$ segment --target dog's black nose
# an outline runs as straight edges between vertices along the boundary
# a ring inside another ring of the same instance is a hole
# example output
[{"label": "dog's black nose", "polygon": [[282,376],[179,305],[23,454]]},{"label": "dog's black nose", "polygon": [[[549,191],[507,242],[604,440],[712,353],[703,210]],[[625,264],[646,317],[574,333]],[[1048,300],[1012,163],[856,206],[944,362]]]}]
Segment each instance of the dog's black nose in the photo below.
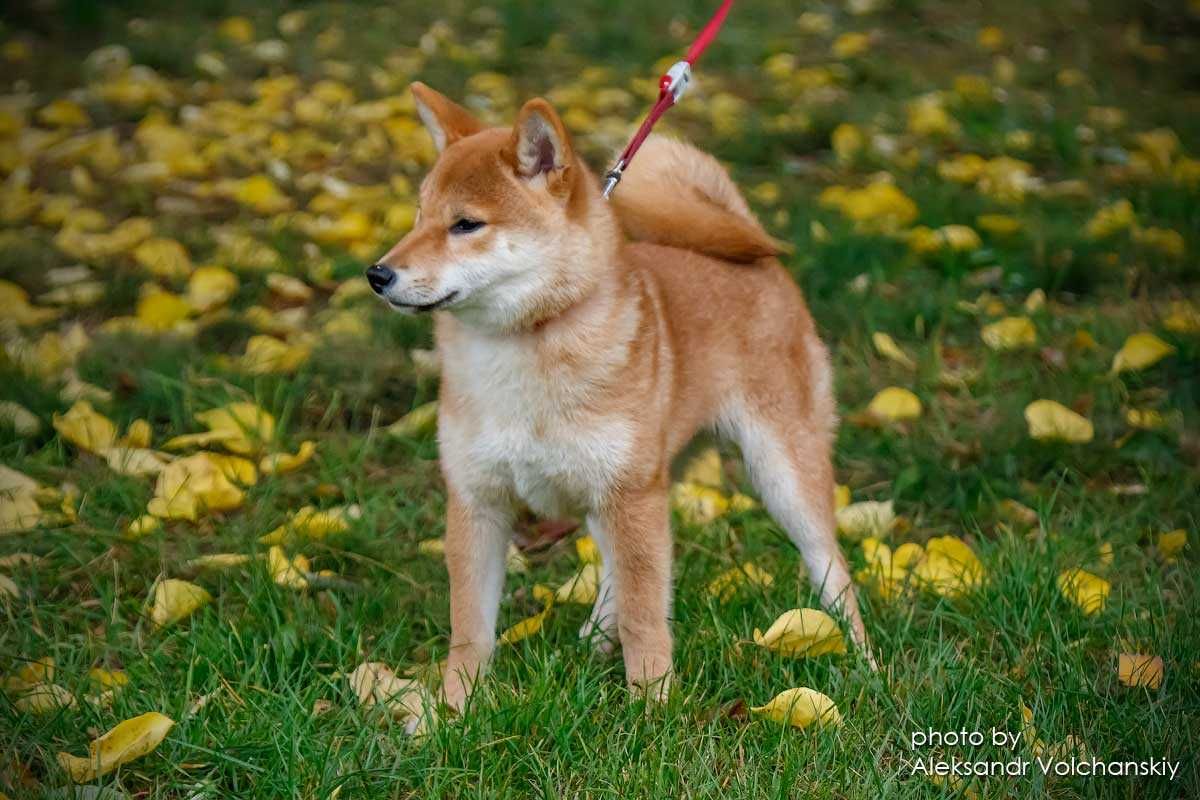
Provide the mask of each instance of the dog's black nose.
[{"label": "dog's black nose", "polygon": [[371,287],[377,294],[381,294],[395,279],[395,272],[389,267],[382,264],[375,264],[368,268],[366,275],[368,281]]}]

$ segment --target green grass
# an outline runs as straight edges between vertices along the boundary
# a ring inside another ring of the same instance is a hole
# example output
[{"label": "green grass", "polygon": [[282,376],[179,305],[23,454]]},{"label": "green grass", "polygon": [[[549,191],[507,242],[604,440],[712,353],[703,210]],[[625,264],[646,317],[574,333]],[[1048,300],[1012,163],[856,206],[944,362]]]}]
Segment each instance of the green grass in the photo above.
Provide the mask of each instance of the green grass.
[{"label": "green grass", "polygon": [[[540,635],[502,649],[468,716],[444,719],[421,739],[359,707],[345,675],[365,659],[427,671],[446,655],[449,626],[446,569],[416,545],[443,532],[444,493],[432,436],[392,438],[381,427],[436,396],[436,380],[418,375],[409,351],[432,346],[428,321],[400,319],[363,297],[349,307],[370,326],[367,338],[317,341],[312,359],[293,376],[247,376],[216,358],[240,354],[255,328],[233,312],[189,338],[99,333],[104,318],[131,313],[146,275],[124,256],[91,264],[107,288],[99,305],[70,313],[94,334],[75,370],[114,396],[99,407],[122,428],[137,417],[151,421],[155,444],[196,429],[195,412],[249,398],[277,416],[283,446],[316,440],[319,455],[294,474],[258,480],[241,508],[128,541],[123,527],[144,511],[154,480],[119,476],[54,434],[51,417],[68,409],[58,373],[40,377],[0,355],[0,398],[19,402],[41,418],[42,431],[23,437],[0,424],[0,461],[48,486],[78,487],[78,522],[0,536],[0,555],[35,553],[37,565],[6,569],[20,591],[0,607],[0,675],[47,656],[78,707],[34,716],[0,692],[0,790],[12,797],[69,797],[55,753],[76,752],[121,720],[155,709],[178,722],[161,747],[97,783],[139,798],[958,797],[961,790],[909,774],[911,730],[1020,730],[1024,702],[1047,745],[1075,736],[1100,760],[1162,758],[1183,761],[1178,778],[979,778],[969,788],[978,797],[1190,797],[1200,795],[1200,572],[1195,561],[1200,518],[1200,338],[1162,327],[1169,301],[1199,297],[1200,193],[1166,178],[1126,182],[1108,167],[1141,130],[1171,126],[1184,154],[1200,156],[1200,104],[1188,58],[1200,42],[1197,18],[1159,3],[1007,4],[983,15],[975,5],[907,0],[860,18],[832,8],[833,34],[803,35],[793,6],[746,0],[699,68],[699,90],[668,116],[669,126],[722,157],[746,190],[774,183],[779,199],[756,206],[773,233],[796,244],[789,261],[833,354],[843,423],[836,452],[837,477],[860,499],[892,499],[912,528],[892,533],[892,544],[952,534],[970,543],[987,570],[982,586],[956,599],[922,593],[889,602],[863,590],[864,615],[882,667],[873,673],[856,654],[789,660],[746,641],[787,609],[819,605],[793,546],[764,512],[753,509],[698,527],[676,519],[675,689],[661,708],[630,699],[619,660],[600,656],[576,638],[586,607],[557,607]],[[492,10],[315,3],[281,66],[267,67],[216,33],[222,17],[245,12],[268,39],[283,2],[243,9],[214,0],[165,11],[151,3],[65,4],[63,15],[9,15],[0,34],[35,44],[29,61],[7,65],[0,93],[35,91],[37,107],[85,82],[84,57],[97,45],[121,42],[197,104],[207,97],[195,54],[221,52],[231,73],[210,90],[249,103],[249,81],[286,70],[308,86],[346,63],[359,100],[383,97],[370,72],[420,78],[457,97],[479,71],[508,75],[514,101],[578,83],[590,65],[608,68],[593,87],[628,87],[688,40],[713,3],[496,3]],[[816,201],[829,184],[857,185],[884,169],[920,207],[919,225],[969,224],[981,213],[1013,213],[1025,229],[968,255],[917,257],[895,238],[862,233]],[[217,258],[216,225],[251,231],[284,254],[282,269],[304,278],[317,263],[339,280],[355,277],[366,261],[332,247],[313,257],[299,234],[219,203],[196,216],[158,208],[152,188],[107,191],[85,201],[115,221],[139,213],[187,245],[197,265]],[[364,512],[346,533],[297,548],[340,579],[304,592],[276,586],[262,564],[197,575],[185,563],[201,553],[263,553],[256,539],[302,505],[351,504]],[[963,130],[956,142],[906,137],[906,103],[964,73],[992,74],[993,57],[974,44],[984,24],[1002,26],[1018,76],[1001,104],[951,109]],[[1083,200],[1033,196],[1013,206],[937,177],[936,161],[959,151],[1024,158],[1045,181],[1084,180],[1092,193]],[[54,247],[54,226],[13,219],[0,232],[0,277],[41,295],[50,269],[78,263]],[[827,66],[834,35],[876,30],[872,50],[840,66],[834,92],[801,95],[764,79],[760,64],[775,52],[793,52],[800,67]],[[1013,315],[1034,288],[1046,290],[1036,349],[994,354],[980,343],[979,328],[992,317],[962,308],[988,290]],[[510,576],[500,615],[503,627],[538,611],[531,587],[564,582],[578,566],[570,537],[529,552],[530,573]],[[1188,253],[1172,261],[1122,236],[1095,243],[1082,230],[1097,207],[1128,197],[1143,224],[1180,231]],[[846,722],[838,730],[791,730],[751,716],[747,710],[794,686],[812,686],[835,700]],[[1021,411],[1042,396],[1087,411],[1096,439],[1082,446],[1032,442]],[[158,577],[190,578],[208,589],[214,601],[178,626],[154,630],[145,602]],[[919,155],[909,169],[874,151],[841,165],[829,149],[829,132],[846,120],[895,136]],[[920,420],[881,429],[854,425],[854,416],[885,385],[909,386],[926,405]],[[1087,617],[1058,594],[1054,576],[1076,565],[1106,576],[1114,588],[1104,611]],[[1112,354],[1138,330],[1153,330],[1177,351],[1147,371],[1108,376]],[[419,159],[357,165],[342,150],[324,167],[355,184],[421,178]],[[773,573],[775,582],[718,604],[704,589],[713,576],[748,560]],[[1157,653],[1167,666],[1160,690],[1118,684],[1118,652]],[[131,682],[103,709],[84,702],[92,667],[124,668]],[[1095,104],[1124,108],[1128,123],[1082,144],[1076,132]],[[94,124],[128,138],[141,114],[87,102]],[[232,264],[242,279],[232,311],[271,301],[261,273]],[[417,71],[401,59],[438,18],[451,30]],[[889,332],[919,364],[915,373],[880,358],[870,344],[874,331]],[[1128,434],[1123,410],[1156,407],[1172,420],[1164,430]],[[1157,534],[1187,528],[1191,542],[1174,564],[1156,556]],[[594,168],[603,168],[614,144],[599,126],[579,138]],[[66,167],[44,164],[30,175],[38,189],[73,192]],[[1161,63],[1137,56],[1123,43],[1131,23],[1168,54]],[[999,503],[1013,498],[1038,512],[1033,529],[1004,525]],[[336,121],[316,131],[336,148],[358,144],[362,128]],[[951,361],[978,371],[968,389],[942,387],[938,374]],[[306,329],[317,330],[335,283],[317,281]],[[623,135],[646,106],[641,95],[612,117]],[[315,36],[333,25],[346,34],[334,52],[318,53]],[[807,128],[782,132],[766,122],[791,111],[808,117]],[[1004,139],[1014,129],[1035,135],[1030,152],[1012,153]],[[1088,76],[1084,89],[1062,88],[1055,76],[1069,66]],[[939,748],[932,755],[997,758],[994,749]],[[745,101],[733,117],[712,118],[725,94]],[[1094,352],[1072,347],[1077,329],[1096,338]],[[229,160],[221,177],[262,171]],[[842,542],[855,568],[865,563],[857,542]],[[39,337],[55,324],[1,335]]]}]

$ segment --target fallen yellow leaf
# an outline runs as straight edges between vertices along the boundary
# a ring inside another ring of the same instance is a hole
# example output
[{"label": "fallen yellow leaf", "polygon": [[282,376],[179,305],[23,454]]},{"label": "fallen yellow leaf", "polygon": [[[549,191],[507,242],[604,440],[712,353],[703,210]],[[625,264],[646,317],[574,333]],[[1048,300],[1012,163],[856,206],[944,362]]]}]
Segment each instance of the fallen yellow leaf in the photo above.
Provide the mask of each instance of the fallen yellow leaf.
[{"label": "fallen yellow leaf", "polygon": [[265,280],[268,289],[280,299],[291,302],[304,303],[311,299],[313,295],[313,289],[300,279],[283,273],[274,272],[267,275]]},{"label": "fallen yellow leaf", "polygon": [[777,722],[800,728],[804,728],[815,723],[819,726],[837,726],[841,724],[841,716],[834,702],[824,694],[807,687],[800,687],[783,691],[763,706],[750,708],[752,712]]},{"label": "fallen yellow leaf", "polygon": [[244,44],[253,40],[254,34],[254,26],[252,21],[242,16],[234,16],[226,18],[220,22],[217,28],[219,34],[236,42]]},{"label": "fallen yellow leaf", "polygon": [[124,538],[128,540],[137,540],[161,528],[161,520],[157,517],[149,514],[145,514],[135,519],[126,526],[124,534]]},{"label": "fallen yellow leaf", "polygon": [[880,536],[887,533],[895,523],[894,501],[862,501],[850,504],[840,509],[836,513],[838,531],[844,535],[853,539],[859,539],[866,536]]},{"label": "fallen yellow leaf", "polygon": [[25,407],[17,403],[9,401],[0,401],[0,423],[9,427],[20,436],[25,437],[35,435],[40,429],[42,424],[39,418]]},{"label": "fallen yellow leaf", "polygon": [[15,708],[23,713],[40,714],[52,713],[61,709],[73,708],[76,704],[75,696],[65,688],[56,684],[48,683],[38,683],[28,688],[13,701]]},{"label": "fallen yellow leaf", "polygon": [[144,448],[122,447],[111,447],[103,450],[103,455],[111,469],[119,474],[139,477],[159,474],[164,469],[171,463],[173,457],[167,454]]},{"label": "fallen yellow leaf", "polygon": [[740,586],[748,584],[764,588],[771,586],[774,581],[774,576],[758,567],[753,562],[746,562],[739,566],[733,567],[725,571],[709,582],[707,589],[709,594],[724,603],[732,599]]},{"label": "fallen yellow leaf", "polygon": [[924,552],[920,545],[911,542],[902,544],[893,552],[889,546],[873,536],[868,536],[862,540],[863,555],[868,564],[854,575],[858,581],[871,583],[880,597],[885,600],[893,600],[905,593],[911,568],[924,558]]},{"label": "fallen yellow leaf", "polygon": [[984,214],[976,217],[976,225],[982,230],[995,236],[1010,236],[1020,231],[1024,225],[1021,220],[1012,216],[1000,214]]},{"label": "fallen yellow leaf", "polygon": [[34,566],[40,563],[43,559],[30,553],[18,552],[3,556],[0,556],[0,569],[10,569],[21,566]]},{"label": "fallen yellow leaf", "polygon": [[1004,318],[983,327],[981,331],[981,336],[985,344],[993,350],[1002,351],[1018,349],[1035,345],[1037,340],[1036,329],[1032,321],[1028,317],[1020,316],[1013,316]]},{"label": "fallen yellow leaf", "polygon": [[880,332],[874,332],[872,336],[873,345],[878,353],[884,357],[909,369],[915,369],[916,365],[909,355],[894,341],[890,335]]},{"label": "fallen yellow leaf", "polygon": [[848,32],[842,34],[835,39],[831,48],[833,55],[840,59],[854,58],[870,49],[870,38],[868,34],[860,32]]},{"label": "fallen yellow leaf", "polygon": [[1122,199],[1110,205],[1098,209],[1085,226],[1085,232],[1091,239],[1102,239],[1132,227],[1136,224],[1136,216],[1130,200]]},{"label": "fallen yellow leaf", "polygon": [[220,444],[231,452],[241,454],[250,454],[260,449],[274,438],[275,420],[271,414],[253,403],[247,402],[237,402],[195,414],[196,419],[210,430],[204,433],[186,434],[174,437],[163,444],[163,448],[175,450],[193,446],[205,446],[216,443]]},{"label": "fallen yellow leaf", "polygon": [[1079,568],[1073,568],[1060,573],[1057,579],[1058,588],[1064,597],[1079,607],[1085,615],[1093,615],[1104,609],[1112,585],[1106,580]]},{"label": "fallen yellow leaf", "polygon": [[577,555],[581,562],[588,564],[602,564],[602,556],[599,548],[592,537],[588,534],[575,539],[575,547]]},{"label": "fallen yellow leaf", "polygon": [[1118,678],[1121,684],[1131,687],[1146,687],[1152,689],[1158,689],[1162,682],[1164,671],[1164,664],[1161,657],[1141,654],[1120,653],[1118,659]]},{"label": "fallen yellow leaf", "polygon": [[790,610],[781,615],[768,629],[765,634],[755,629],[753,635],[754,642],[759,646],[778,652],[783,655],[798,657],[813,657],[830,653],[841,654],[846,653],[846,644],[840,628],[835,620],[822,610],[809,608]]},{"label": "fallen yellow leaf", "polygon": [[837,484],[834,491],[834,502],[836,510],[840,510],[850,504],[852,498],[852,494],[850,489],[847,485]]},{"label": "fallen yellow leaf", "polygon": [[404,437],[414,437],[430,432],[436,427],[438,407],[436,400],[417,407],[390,425],[385,429],[390,435]]},{"label": "fallen yellow leaf", "polygon": [[1048,441],[1059,441],[1071,443],[1086,443],[1091,441],[1094,435],[1093,425],[1088,419],[1057,402],[1041,398],[1029,404],[1024,412],[1031,438]]},{"label": "fallen yellow leaf", "polygon": [[88,400],[79,400],[65,414],[53,416],[53,426],[63,438],[71,442],[81,449],[99,454],[111,447],[117,439],[117,427],[107,417],[97,412]]},{"label": "fallen yellow leaf", "polygon": [[20,326],[34,326],[57,318],[62,314],[62,310],[53,308],[43,308],[30,304],[28,293],[18,285],[6,280],[0,280],[0,306],[4,311],[5,318]]},{"label": "fallen yellow leaf", "polygon": [[218,266],[203,266],[195,270],[189,278],[185,297],[189,305],[198,312],[203,313],[224,305],[239,289],[239,281],[236,275],[229,270]]},{"label": "fallen yellow leaf", "polygon": [[125,436],[117,442],[119,445],[131,448],[148,448],[152,439],[152,430],[149,422],[144,419],[136,419],[129,424]]},{"label": "fallen yellow leaf", "polygon": [[960,130],[960,125],[945,108],[943,92],[930,92],[917,98],[909,103],[907,109],[907,127],[909,132],[917,136],[936,137],[954,137]]},{"label": "fallen yellow leaf", "polygon": [[758,502],[753,498],[740,492],[734,492],[728,499],[728,509],[732,512],[743,512],[758,508]]},{"label": "fallen yellow leaf", "polygon": [[291,198],[282,192],[267,175],[260,174],[228,182],[226,189],[230,197],[238,203],[261,214],[277,214],[292,207]]},{"label": "fallen yellow leaf", "polygon": [[35,660],[27,661],[13,673],[6,676],[3,685],[4,691],[10,693],[20,693],[40,684],[53,682],[56,672],[56,663],[53,657],[46,656]]},{"label": "fallen yellow leaf", "polygon": [[310,461],[316,450],[316,443],[312,441],[305,441],[300,444],[297,454],[280,453],[267,455],[261,459],[259,466],[261,472],[268,475],[288,473],[297,469]]},{"label": "fallen yellow leaf", "polygon": [[1125,421],[1132,428],[1143,430],[1155,430],[1163,428],[1167,421],[1166,417],[1159,411],[1152,409],[1140,409],[1130,408],[1125,411]]},{"label": "fallen yellow leaf", "polygon": [[275,420],[271,414],[253,403],[245,402],[237,402],[196,414],[196,419],[202,424],[206,425],[212,432],[225,434],[221,441],[224,447],[234,453],[245,454],[253,452],[264,444],[270,442],[274,438]]},{"label": "fallen yellow leaf", "polygon": [[209,458],[227,479],[243,486],[251,486],[257,482],[257,471],[253,462],[239,456],[217,453],[207,453]]},{"label": "fallen yellow leaf", "polygon": [[723,487],[723,474],[720,456],[716,448],[708,447],[698,454],[689,462],[681,477],[681,483],[690,483],[713,488],[719,490]]},{"label": "fallen yellow leaf", "polygon": [[197,610],[210,602],[213,598],[205,589],[188,581],[177,579],[164,579],[155,584],[153,605],[151,611],[151,620],[158,627],[164,627],[185,619]]},{"label": "fallen yellow leaf", "polygon": [[526,574],[529,570],[529,563],[523,552],[519,549],[515,543],[510,541],[506,553],[506,572],[513,574]]},{"label": "fallen yellow leaf", "polygon": [[202,512],[231,510],[241,505],[245,496],[241,489],[232,483],[225,470],[229,462],[223,462],[214,454],[201,452],[188,457],[175,460],[160,473],[157,480],[154,497],[150,500],[147,510],[153,516],[165,519],[184,519],[195,521]]},{"label": "fallen yellow leaf", "polygon": [[193,313],[193,309],[185,299],[171,292],[156,290],[142,296],[138,302],[136,310],[136,319],[143,329],[152,332],[162,332],[185,329],[182,325]]},{"label": "fallen yellow leaf", "polygon": [[670,496],[672,508],[676,510],[686,523],[697,525],[704,525],[710,523],[730,510],[730,501],[722,492],[711,487],[693,483],[676,483],[671,486]]},{"label": "fallen yellow leaf", "polygon": [[912,223],[920,213],[916,204],[893,184],[885,181],[877,181],[863,188],[853,189],[843,186],[831,186],[824,190],[817,200],[821,206],[837,210],[864,232],[894,232]]},{"label": "fallen yellow leaf", "polygon": [[309,560],[300,554],[289,559],[280,546],[273,546],[268,549],[267,560],[268,571],[275,583],[286,588],[299,589],[307,588],[309,584],[307,574],[310,570]]},{"label": "fallen yellow leaf", "polygon": [[1165,560],[1172,560],[1186,547],[1188,535],[1185,529],[1177,529],[1169,532],[1160,533],[1157,538],[1156,549],[1160,557]]},{"label": "fallen yellow leaf", "polygon": [[1025,302],[1021,302],[1021,308],[1024,308],[1026,312],[1032,314],[1043,310],[1046,304],[1046,292],[1042,289],[1035,289],[1025,297]]},{"label": "fallen yellow leaf", "polygon": [[1185,334],[1195,334],[1200,333],[1200,309],[1194,303],[1187,301],[1174,301],[1169,307],[1168,313],[1163,319],[1163,325],[1166,329],[1176,333]]},{"label": "fallen yellow leaf", "polygon": [[304,506],[292,514],[287,522],[259,538],[261,544],[280,544],[285,542],[303,539],[322,539],[329,535],[343,532],[349,529],[349,522],[361,517],[361,509],[356,505],[351,505],[319,510],[312,506]]},{"label": "fallen yellow leaf", "polygon": [[88,674],[90,680],[94,683],[105,688],[119,688],[128,685],[129,681],[128,674],[122,670],[109,670],[101,668],[91,668]]},{"label": "fallen yellow leaf", "polygon": [[173,720],[158,712],[149,712],[120,723],[90,744],[88,757],[80,757],[60,752],[57,757],[60,765],[77,784],[87,782],[107,774],[122,765],[139,758],[155,750],[175,724]]},{"label": "fallen yellow leaf", "polygon": [[419,542],[417,548],[418,553],[428,556],[443,556],[445,552],[445,543],[443,538],[429,538]]},{"label": "fallen yellow leaf", "polygon": [[908,243],[913,252],[920,254],[928,254],[942,252],[968,252],[979,249],[982,245],[982,241],[977,232],[965,225],[948,225],[935,229],[931,229],[925,226],[919,226],[908,232]]},{"label": "fallen yellow leaf", "polygon": [[976,554],[963,542],[954,536],[933,537],[925,546],[925,556],[912,568],[912,574],[919,584],[943,596],[956,596],[979,585],[983,581],[984,569]]},{"label": "fallen yellow leaf", "polygon": [[270,335],[261,334],[250,337],[247,342],[245,352],[235,363],[238,368],[251,374],[290,374],[295,372],[308,361],[311,355],[311,346],[302,343],[292,344]]},{"label": "fallen yellow leaf", "polygon": [[1135,371],[1147,368],[1175,352],[1175,348],[1150,332],[1141,332],[1129,336],[1122,347],[1114,356],[1111,368],[1110,374],[1116,374],[1125,371]]},{"label": "fallen yellow leaf", "polygon": [[922,405],[920,399],[908,389],[893,386],[884,389],[877,394],[868,405],[867,412],[877,418],[889,421],[899,421],[919,418],[922,413]]},{"label": "fallen yellow leaf", "polygon": [[498,644],[512,644],[539,633],[542,629],[545,620],[553,607],[551,602],[540,612],[517,622],[502,632],[498,639]]},{"label": "fallen yellow leaf", "polygon": [[590,605],[596,601],[600,579],[600,565],[593,563],[585,563],[577,573],[558,588],[555,595],[556,602]]},{"label": "fallen yellow leaf", "polygon": [[364,662],[355,668],[347,678],[361,706],[382,708],[393,718],[405,724],[406,732],[412,735],[423,735],[434,720],[435,701],[426,687],[416,680],[400,678],[385,664],[378,662]]},{"label": "fallen yellow leaf", "polygon": [[998,506],[999,514],[1004,520],[1012,524],[1027,527],[1031,527],[1039,523],[1038,513],[1033,509],[1013,499],[1003,499]]},{"label": "fallen yellow leaf", "polygon": [[22,473],[0,464],[0,534],[18,532],[36,527],[42,520],[44,515],[36,499],[36,494],[39,488],[37,482]]},{"label": "fallen yellow leaf", "polygon": [[186,562],[186,566],[190,569],[225,569],[243,565],[252,561],[254,557],[246,554],[228,553],[220,553],[195,557]]},{"label": "fallen yellow leaf", "polygon": [[192,264],[189,254],[182,244],[172,239],[162,238],[149,238],[137,245],[133,252],[134,260],[148,271],[158,277],[172,279],[188,276],[192,269]]},{"label": "fallen yellow leaf", "polygon": [[856,155],[862,150],[866,143],[864,134],[857,126],[847,123],[841,123],[833,131],[831,135],[831,144],[838,161],[844,164],[852,163]]}]

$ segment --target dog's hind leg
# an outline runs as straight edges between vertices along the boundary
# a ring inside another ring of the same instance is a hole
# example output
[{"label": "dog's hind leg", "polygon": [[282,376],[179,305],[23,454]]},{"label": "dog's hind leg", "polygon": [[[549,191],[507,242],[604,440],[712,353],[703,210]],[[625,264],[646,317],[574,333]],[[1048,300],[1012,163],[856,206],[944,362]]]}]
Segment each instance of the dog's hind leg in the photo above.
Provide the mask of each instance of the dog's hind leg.
[{"label": "dog's hind leg", "polygon": [[852,638],[874,667],[848,566],[837,542],[834,509],[834,483],[830,451],[832,434],[793,420],[781,422],[771,418],[778,415],[743,407],[725,415],[722,428],[730,433],[739,444],[752,481],[768,511],[801,552],[813,584],[819,588],[823,606],[844,617],[849,625]]}]

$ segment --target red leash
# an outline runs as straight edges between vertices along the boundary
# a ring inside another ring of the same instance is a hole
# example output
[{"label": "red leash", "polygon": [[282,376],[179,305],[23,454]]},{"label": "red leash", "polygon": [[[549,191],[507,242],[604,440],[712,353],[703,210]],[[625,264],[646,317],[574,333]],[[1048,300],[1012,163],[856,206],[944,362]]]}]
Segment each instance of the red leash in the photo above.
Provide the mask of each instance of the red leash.
[{"label": "red leash", "polygon": [[721,5],[693,42],[683,60],[676,62],[659,80],[660,93],[657,101],[611,170],[605,175],[602,196],[607,199],[620,181],[624,170],[628,165],[661,116],[681,98],[690,84],[692,67],[715,38],[730,10],[734,0],[723,0]]}]

